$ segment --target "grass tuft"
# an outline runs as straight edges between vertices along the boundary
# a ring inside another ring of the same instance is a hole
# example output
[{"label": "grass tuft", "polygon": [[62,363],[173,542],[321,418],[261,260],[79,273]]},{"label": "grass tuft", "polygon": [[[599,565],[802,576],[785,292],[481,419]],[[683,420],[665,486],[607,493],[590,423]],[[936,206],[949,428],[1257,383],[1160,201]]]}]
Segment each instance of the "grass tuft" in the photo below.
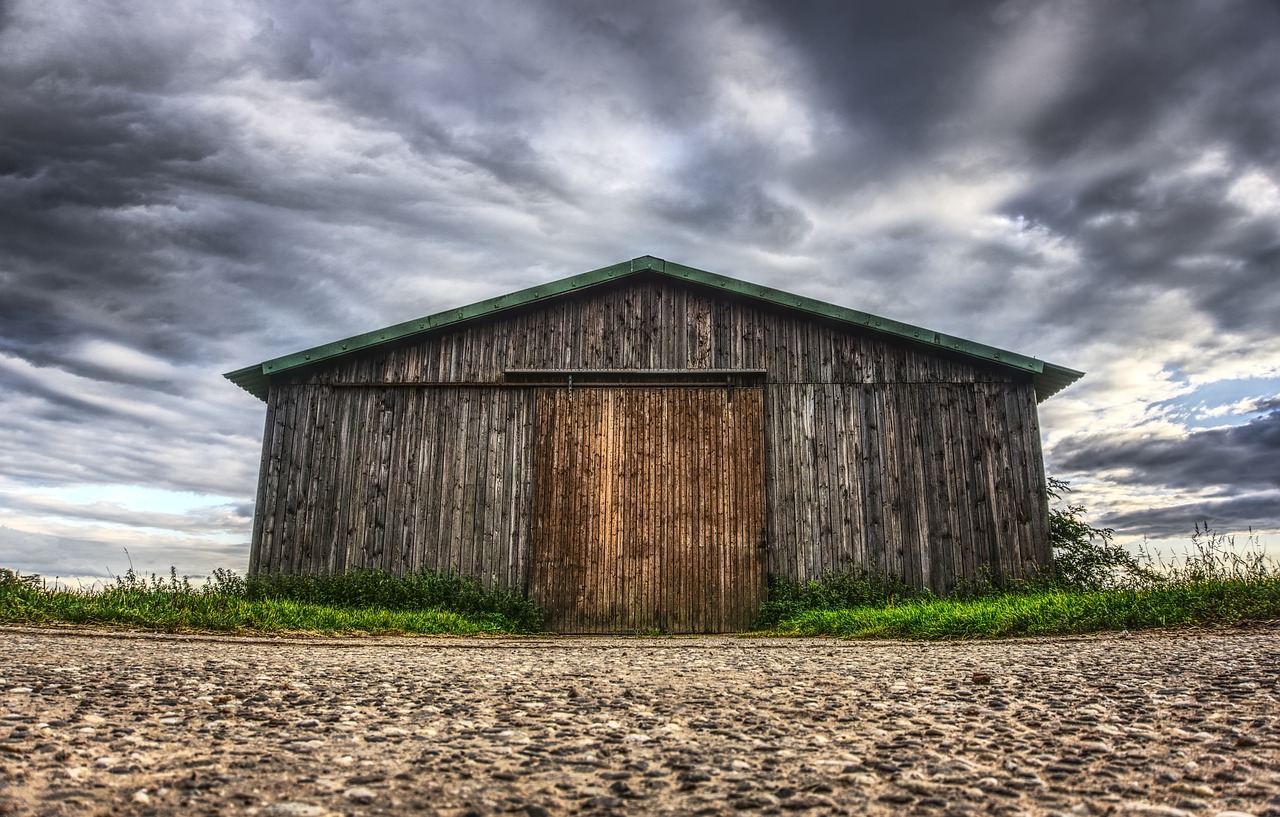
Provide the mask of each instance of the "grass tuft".
[{"label": "grass tuft", "polygon": [[422,572],[400,578],[369,572],[330,577],[240,577],[229,571],[217,571],[209,581],[198,587],[172,570],[169,579],[137,577],[131,570],[97,592],[51,587],[38,576],[25,576],[0,567],[0,622],[32,624],[66,623],[132,627],[170,631],[289,632],[395,634],[436,634],[527,633],[541,630],[543,614],[531,601],[512,591],[487,589],[475,579]]}]

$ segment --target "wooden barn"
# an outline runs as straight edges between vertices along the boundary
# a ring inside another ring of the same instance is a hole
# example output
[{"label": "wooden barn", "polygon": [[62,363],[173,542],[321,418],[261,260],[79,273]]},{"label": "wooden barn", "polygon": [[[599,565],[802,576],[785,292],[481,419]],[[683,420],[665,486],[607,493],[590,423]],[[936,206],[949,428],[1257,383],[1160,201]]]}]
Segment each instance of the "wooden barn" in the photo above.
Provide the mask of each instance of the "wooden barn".
[{"label": "wooden barn", "polygon": [[1049,558],[1048,521],[1037,404],[1082,376],[1076,371],[921,328],[648,256],[264,362],[225,376],[268,404],[249,571],[325,574],[355,569],[452,571],[479,577],[487,584],[523,588],[548,611],[548,628],[562,632],[725,632],[748,627],[765,596],[768,573],[801,580],[860,567],[889,571],[941,593],[983,569],[1023,577]]}]

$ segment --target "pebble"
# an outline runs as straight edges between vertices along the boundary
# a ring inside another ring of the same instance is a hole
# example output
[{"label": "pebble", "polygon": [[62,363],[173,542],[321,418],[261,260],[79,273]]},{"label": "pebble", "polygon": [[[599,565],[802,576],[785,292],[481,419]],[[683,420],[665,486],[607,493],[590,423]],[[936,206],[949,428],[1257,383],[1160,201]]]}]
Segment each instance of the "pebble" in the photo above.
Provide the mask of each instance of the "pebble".
[{"label": "pebble", "polygon": [[266,807],[261,813],[270,817],[323,817],[328,814],[328,810],[320,806],[304,802],[288,801],[273,804]]},{"label": "pebble", "polygon": [[359,787],[347,788],[342,795],[347,799],[358,804],[369,804],[373,802],[377,799],[377,795],[370,789]]},{"label": "pebble", "polygon": [[1150,817],[1193,817],[1192,812],[1171,806],[1141,802],[1130,802],[1124,804],[1121,809],[1122,813],[1141,815],[1146,815]]},{"label": "pebble", "polygon": [[1213,788],[1207,785],[1198,783],[1189,783],[1180,781],[1172,784],[1169,788],[1173,791],[1203,797],[1212,797],[1215,793]]},{"label": "pebble", "polygon": [[[337,814],[520,815],[588,814],[919,814],[924,817],[1149,815],[1153,817],[1280,817],[1280,804],[1268,801],[1280,787],[1280,719],[1272,668],[1280,663],[1280,630],[1218,631],[999,642],[912,644],[721,638],[623,639],[268,639],[60,634],[0,627],[4,644],[0,731],[0,792],[17,788],[33,803],[91,802],[105,811],[158,815],[255,813],[263,817],[330,817]],[[990,667],[999,667],[999,683],[980,683]]]}]

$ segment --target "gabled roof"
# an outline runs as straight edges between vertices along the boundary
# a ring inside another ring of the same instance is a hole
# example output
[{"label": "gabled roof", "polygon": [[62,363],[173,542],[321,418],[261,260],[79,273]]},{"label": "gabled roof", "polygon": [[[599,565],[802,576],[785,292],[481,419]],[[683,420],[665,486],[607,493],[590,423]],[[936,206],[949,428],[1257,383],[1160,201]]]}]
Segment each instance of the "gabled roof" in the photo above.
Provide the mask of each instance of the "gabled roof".
[{"label": "gabled roof", "polygon": [[1040,402],[1079,379],[1084,373],[1008,351],[885,318],[644,255],[625,262],[548,283],[290,354],[224,374],[229,380],[262,400],[266,400],[271,376],[468,321],[536,303],[640,273],[656,273],[774,305],[910,341],[1030,374]]}]

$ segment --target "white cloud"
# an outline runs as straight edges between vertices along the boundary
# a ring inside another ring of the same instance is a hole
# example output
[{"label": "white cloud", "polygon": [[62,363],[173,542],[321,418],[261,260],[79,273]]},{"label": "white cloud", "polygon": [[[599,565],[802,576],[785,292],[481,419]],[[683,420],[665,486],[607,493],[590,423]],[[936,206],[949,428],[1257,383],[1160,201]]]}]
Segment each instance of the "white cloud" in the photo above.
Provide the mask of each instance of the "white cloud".
[{"label": "white cloud", "polygon": [[1231,185],[1227,192],[1228,199],[1257,217],[1280,217],[1280,186],[1272,176],[1260,169],[1253,169],[1238,177]]},{"label": "white cloud", "polygon": [[78,343],[68,356],[71,361],[82,363],[127,378],[152,381],[162,381],[175,377],[175,368],[170,362],[125,346],[103,339],[87,339]]}]

